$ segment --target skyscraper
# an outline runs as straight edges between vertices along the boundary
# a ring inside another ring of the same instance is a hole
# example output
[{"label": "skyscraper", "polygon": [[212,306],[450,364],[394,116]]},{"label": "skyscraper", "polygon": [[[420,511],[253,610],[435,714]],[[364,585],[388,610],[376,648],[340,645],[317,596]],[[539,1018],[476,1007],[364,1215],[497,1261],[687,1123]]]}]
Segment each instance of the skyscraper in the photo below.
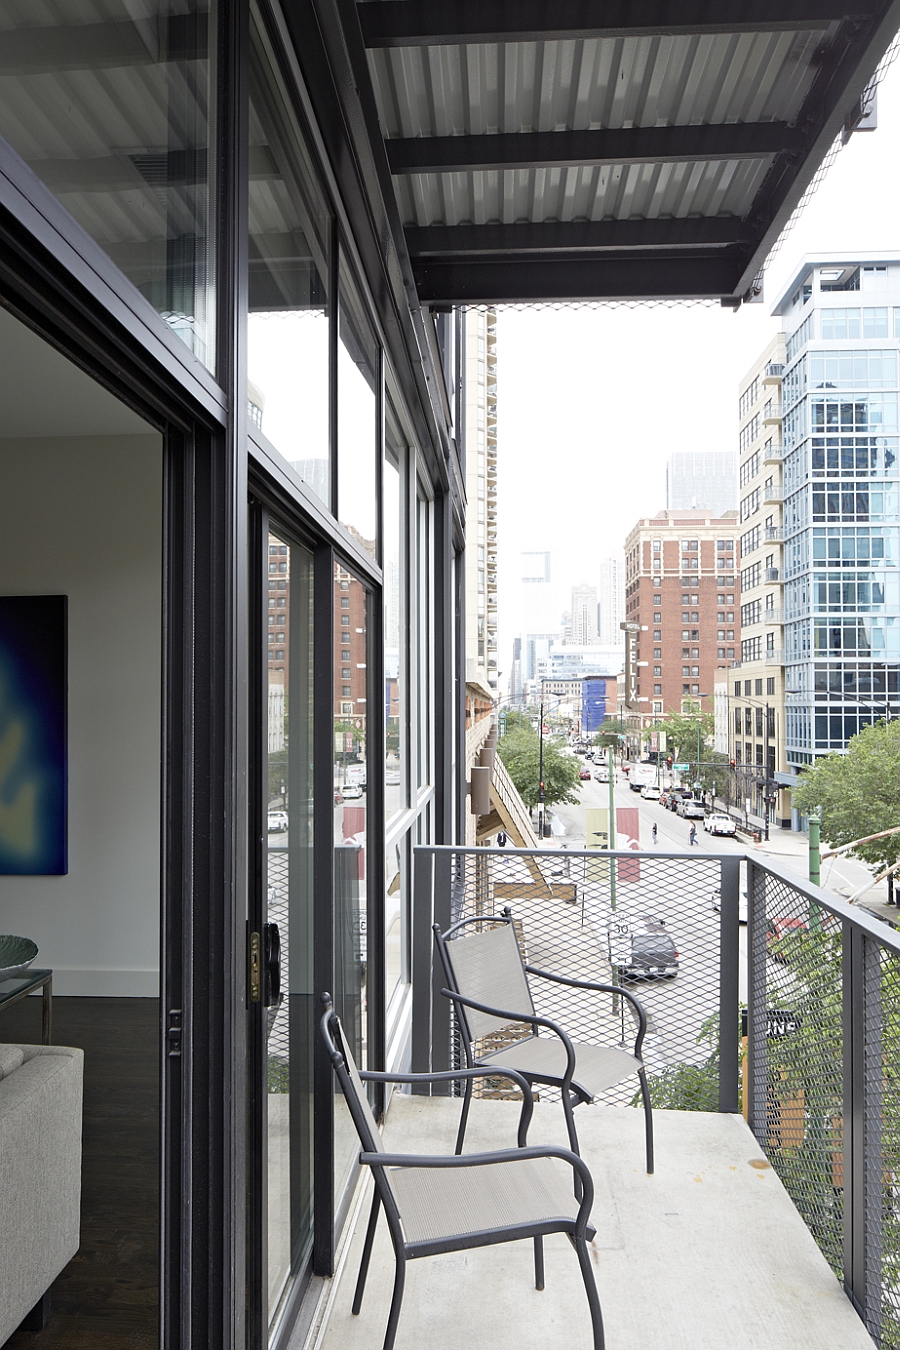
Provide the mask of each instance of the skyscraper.
[{"label": "skyscraper", "polygon": [[583,584],[572,588],[570,629],[571,633],[570,641],[574,645],[594,645],[597,641],[597,619],[598,603],[596,587]]},{"label": "skyscraper", "polygon": [[669,459],[666,472],[666,504],[669,511],[700,510],[712,516],[721,516],[737,507],[738,491],[735,453],[730,450],[709,452],[674,452]]},{"label": "skyscraper", "polygon": [[598,640],[601,646],[624,646],[624,636],[620,627],[625,618],[625,553],[621,551],[601,560],[598,605]]},{"label": "skyscraper", "polygon": [[786,757],[794,772],[818,755],[843,748],[863,725],[900,712],[900,504],[898,500],[898,402],[900,383],[900,252],[846,259],[818,255],[804,260],[774,308],[786,332],[786,361],[783,384]]},{"label": "skyscraper", "polygon": [[522,612],[522,682],[531,680],[536,676],[538,663],[546,657],[551,639],[558,636],[560,629],[551,578],[551,556],[549,551],[528,551],[521,554]]}]

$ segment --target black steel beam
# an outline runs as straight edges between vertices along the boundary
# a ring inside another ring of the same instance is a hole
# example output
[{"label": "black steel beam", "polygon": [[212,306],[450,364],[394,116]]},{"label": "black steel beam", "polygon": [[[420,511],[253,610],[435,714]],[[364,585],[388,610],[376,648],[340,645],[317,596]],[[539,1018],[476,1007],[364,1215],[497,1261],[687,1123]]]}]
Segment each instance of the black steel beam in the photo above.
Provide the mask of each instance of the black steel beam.
[{"label": "black steel beam", "polygon": [[519,259],[492,256],[464,261],[420,260],[412,265],[420,302],[435,305],[556,302],[611,299],[722,298],[732,296],[745,264],[746,251],[731,250],[726,254],[716,250],[688,257],[618,257]]},{"label": "black steel beam", "polygon": [[809,30],[823,29],[846,18],[869,18],[882,8],[873,0],[745,0],[741,3],[710,4],[707,0],[642,0],[609,0],[601,5],[594,0],[557,0],[551,5],[542,0],[424,0],[385,0],[357,5],[365,46],[379,48],[655,36]]},{"label": "black steel beam", "polygon": [[541,254],[641,250],[675,250],[693,247],[722,247],[755,243],[756,237],[748,226],[738,217],[694,218],[529,223],[407,227],[405,233],[409,255],[414,259],[451,254],[457,257],[534,253]]},{"label": "black steel beam", "polygon": [[385,142],[390,167],[393,174],[438,173],[555,167],[574,167],[753,159],[786,152],[801,153],[807,144],[804,134],[782,122],[492,134],[394,139]]}]

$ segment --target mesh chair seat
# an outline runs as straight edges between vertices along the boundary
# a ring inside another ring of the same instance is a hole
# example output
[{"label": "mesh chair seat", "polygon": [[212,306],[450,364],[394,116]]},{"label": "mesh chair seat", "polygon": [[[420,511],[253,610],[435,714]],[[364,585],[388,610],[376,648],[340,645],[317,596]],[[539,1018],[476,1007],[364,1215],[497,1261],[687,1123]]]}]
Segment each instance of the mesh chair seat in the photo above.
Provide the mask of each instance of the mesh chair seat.
[{"label": "mesh chair seat", "polygon": [[[479,1058],[480,1065],[495,1064],[517,1069],[527,1077],[533,1075],[545,1082],[562,1081],[567,1065],[566,1047],[558,1037],[538,1036],[524,1039],[493,1053]],[[576,1059],[573,1082],[582,1087],[592,1097],[617,1084],[641,1068],[641,1062],[628,1052],[620,1048],[578,1043],[573,1044]]]},{"label": "mesh chair seat", "polygon": [[547,1157],[470,1168],[434,1169],[407,1167],[387,1170],[389,1183],[395,1195],[406,1241],[411,1244],[445,1240],[489,1230],[517,1227],[538,1222],[572,1222],[578,1213],[578,1203],[573,1197],[570,1171],[564,1173]]}]

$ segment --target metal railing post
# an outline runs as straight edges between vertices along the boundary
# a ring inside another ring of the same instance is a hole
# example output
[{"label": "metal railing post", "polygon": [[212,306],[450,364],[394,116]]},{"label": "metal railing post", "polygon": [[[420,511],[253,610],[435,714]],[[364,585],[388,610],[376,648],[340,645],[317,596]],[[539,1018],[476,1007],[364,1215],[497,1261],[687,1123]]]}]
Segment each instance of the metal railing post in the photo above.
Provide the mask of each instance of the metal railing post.
[{"label": "metal railing post", "polygon": [[765,1149],[768,1141],[767,1101],[766,1028],[766,908],[765,873],[756,867],[753,857],[747,857],[748,941],[748,1053],[749,1071],[747,1077],[748,1100],[747,1117],[749,1125],[761,1147]]},{"label": "metal railing post", "polygon": [[866,1320],[865,1238],[865,1061],[862,1029],[865,1023],[865,938],[863,933],[846,921],[842,925],[842,967],[843,1124],[842,1129],[843,1238],[844,1288],[860,1315]]},{"label": "metal railing post", "polygon": [[726,857],[721,861],[720,884],[720,959],[719,994],[719,1112],[737,1113],[739,1109],[738,1089],[739,1081],[739,921],[740,857]]},{"label": "metal railing post", "polygon": [[411,1031],[411,1072],[431,1072],[432,1023],[433,907],[434,879],[434,854],[426,848],[414,848],[411,948],[412,1016]]},{"label": "metal railing post", "polygon": [[882,980],[882,955],[878,944],[865,937],[863,960],[863,996],[864,1010],[863,1043],[858,1052],[862,1061],[863,1087],[864,1164],[862,1210],[862,1230],[865,1246],[860,1255],[860,1269],[865,1291],[865,1323],[875,1343],[880,1345],[882,1336],[883,1260],[885,1163],[883,1157],[884,1071]]},{"label": "metal railing post", "polygon": [[[428,983],[431,994],[431,1071],[442,1071],[455,1067],[451,1061],[451,1002],[439,992],[443,986],[443,972],[433,959],[433,934],[430,934],[432,945],[431,969],[432,977]],[[443,932],[453,923],[452,907],[453,867],[455,858],[465,872],[466,854],[442,849],[434,854],[432,905],[432,922],[438,924]],[[435,1085],[434,1094],[451,1094],[452,1083]]]}]

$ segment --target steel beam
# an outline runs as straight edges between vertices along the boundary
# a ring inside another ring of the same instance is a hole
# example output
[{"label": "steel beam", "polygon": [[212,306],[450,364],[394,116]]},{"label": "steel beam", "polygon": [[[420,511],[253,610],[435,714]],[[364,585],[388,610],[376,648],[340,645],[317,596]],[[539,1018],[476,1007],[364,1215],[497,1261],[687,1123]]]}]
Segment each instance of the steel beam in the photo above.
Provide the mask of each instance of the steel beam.
[{"label": "steel beam", "polygon": [[552,302],[613,299],[720,298],[732,296],[744,266],[745,253],[734,250],[723,256],[721,251],[688,257],[627,257],[603,255],[586,258],[511,259],[492,256],[466,261],[421,260],[412,264],[418,293],[422,304],[475,304]]},{"label": "steel beam", "polygon": [[446,0],[438,5],[429,0],[381,0],[379,4],[364,3],[357,6],[364,42],[370,48],[404,47],[655,36],[814,30],[822,30],[847,18],[868,18],[880,11],[874,0],[750,0],[712,5],[705,0],[647,0],[639,5],[630,0],[611,0],[601,5],[592,0],[557,0],[553,5],[541,0]]},{"label": "steel beam", "polygon": [[410,226],[404,231],[408,250],[413,259],[450,254],[460,257],[533,253],[545,254],[621,250],[674,250],[695,247],[720,247],[755,243],[755,235],[739,217],[695,218],[522,223],[507,224]]},{"label": "steel beam", "polygon": [[705,125],[545,132],[530,132],[393,139],[385,143],[392,174],[436,173],[543,168],[758,159],[787,152],[801,154],[807,145],[804,134],[782,122]]}]

